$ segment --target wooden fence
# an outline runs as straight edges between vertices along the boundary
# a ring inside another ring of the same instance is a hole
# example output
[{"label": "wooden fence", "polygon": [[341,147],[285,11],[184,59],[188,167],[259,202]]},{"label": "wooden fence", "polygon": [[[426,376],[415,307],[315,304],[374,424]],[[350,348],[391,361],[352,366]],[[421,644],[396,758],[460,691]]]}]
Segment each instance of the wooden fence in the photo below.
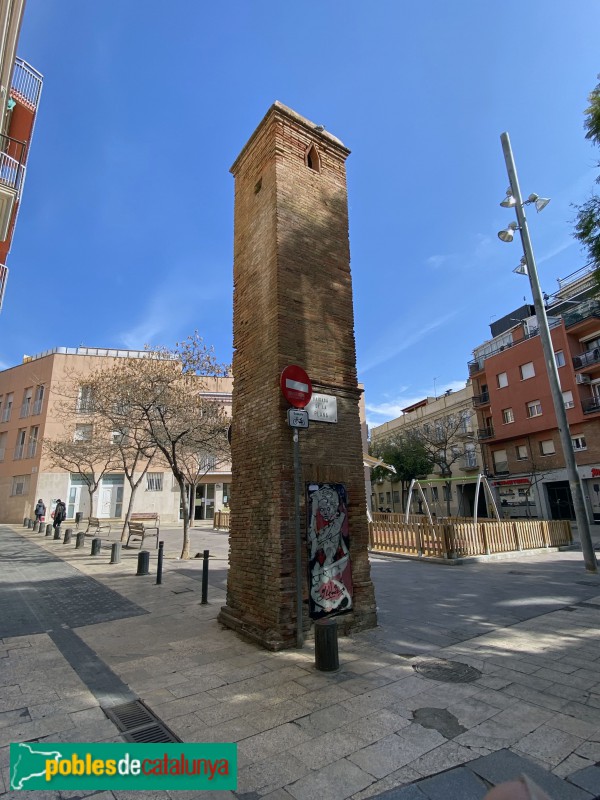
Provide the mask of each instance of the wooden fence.
[{"label": "wooden fence", "polygon": [[573,541],[570,522],[565,520],[489,520],[474,522],[465,518],[450,518],[430,523],[426,517],[418,517],[418,521],[414,521],[414,515],[407,524],[402,514],[377,513],[369,526],[369,545],[371,550],[377,551],[443,558],[453,558],[570,545]]},{"label": "wooden fence", "polygon": [[230,522],[230,515],[229,511],[215,511],[213,521],[213,529],[224,529],[229,530]]}]

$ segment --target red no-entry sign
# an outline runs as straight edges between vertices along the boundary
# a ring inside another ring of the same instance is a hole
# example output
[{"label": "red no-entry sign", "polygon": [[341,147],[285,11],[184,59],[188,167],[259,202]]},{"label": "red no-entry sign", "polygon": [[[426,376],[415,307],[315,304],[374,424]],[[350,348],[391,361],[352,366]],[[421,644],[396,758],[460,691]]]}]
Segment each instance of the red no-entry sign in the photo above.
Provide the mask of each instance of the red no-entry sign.
[{"label": "red no-entry sign", "polygon": [[310,400],[312,395],[312,385],[310,379],[305,371],[300,367],[296,365],[290,365],[285,368],[281,375],[280,384],[282,392],[285,397],[291,405],[297,408],[304,408]]}]

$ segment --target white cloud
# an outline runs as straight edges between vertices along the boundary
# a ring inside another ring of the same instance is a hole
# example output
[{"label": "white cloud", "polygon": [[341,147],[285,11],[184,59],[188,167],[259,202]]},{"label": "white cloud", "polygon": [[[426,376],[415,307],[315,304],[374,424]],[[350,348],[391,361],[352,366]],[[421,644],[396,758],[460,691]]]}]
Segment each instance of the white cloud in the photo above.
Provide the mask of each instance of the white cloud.
[{"label": "white cloud", "polygon": [[456,380],[426,388],[421,391],[417,391],[412,387],[402,387],[399,392],[393,398],[385,399],[379,403],[372,403],[366,402],[367,422],[370,429],[401,416],[402,408],[406,408],[428,397],[441,397],[447,390],[456,391],[464,388],[466,384],[464,380]]}]

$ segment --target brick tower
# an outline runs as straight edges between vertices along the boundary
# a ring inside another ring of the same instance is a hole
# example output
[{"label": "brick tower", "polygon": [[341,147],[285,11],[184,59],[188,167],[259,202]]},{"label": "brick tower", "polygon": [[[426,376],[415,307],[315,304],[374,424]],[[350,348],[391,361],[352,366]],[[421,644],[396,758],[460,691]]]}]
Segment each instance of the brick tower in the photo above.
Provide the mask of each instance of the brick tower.
[{"label": "brick tower", "polygon": [[368,535],[357,379],[349,248],[345,160],[350,152],[336,137],[276,101],[270,109],[230,169],[235,178],[233,411],[230,558],[226,606],[221,609],[219,620],[273,650],[295,645],[296,611],[293,444],[286,416],[288,405],[279,388],[281,371],[291,363],[303,367],[311,378],[314,392],[337,397],[337,423],[311,422],[308,430],[299,431],[302,467],[303,617],[305,630],[309,629],[310,551],[307,540],[311,509],[305,492],[323,484],[343,485],[346,499],[340,519],[345,518],[349,537],[342,553],[350,558],[352,576],[351,609],[337,617],[341,629],[348,631],[375,626],[376,611],[367,553]]}]

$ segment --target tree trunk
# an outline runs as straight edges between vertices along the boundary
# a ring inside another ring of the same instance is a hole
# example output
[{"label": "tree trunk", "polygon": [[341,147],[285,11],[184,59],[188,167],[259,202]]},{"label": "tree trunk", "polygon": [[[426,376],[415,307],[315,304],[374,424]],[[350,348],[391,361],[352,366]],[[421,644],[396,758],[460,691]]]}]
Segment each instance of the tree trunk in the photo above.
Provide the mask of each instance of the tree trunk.
[{"label": "tree trunk", "polygon": [[447,512],[447,516],[450,517],[451,515],[451,483],[450,481],[446,481],[446,498]]},{"label": "tree trunk", "polygon": [[183,534],[182,549],[180,559],[185,560],[189,559],[190,555],[189,524],[189,503],[186,485],[184,479],[177,478],[182,500],[183,520]]},{"label": "tree trunk", "polygon": [[131,494],[124,521],[121,536],[121,541],[122,543],[126,541],[128,524],[131,516],[134,503],[135,497],[139,483],[134,483],[130,482]]},{"label": "tree trunk", "polygon": [[93,497],[95,493],[97,487],[93,489],[88,484],[87,487],[89,498],[89,500],[88,527],[87,525],[86,534],[89,530],[90,526],[90,520],[93,515]]}]

